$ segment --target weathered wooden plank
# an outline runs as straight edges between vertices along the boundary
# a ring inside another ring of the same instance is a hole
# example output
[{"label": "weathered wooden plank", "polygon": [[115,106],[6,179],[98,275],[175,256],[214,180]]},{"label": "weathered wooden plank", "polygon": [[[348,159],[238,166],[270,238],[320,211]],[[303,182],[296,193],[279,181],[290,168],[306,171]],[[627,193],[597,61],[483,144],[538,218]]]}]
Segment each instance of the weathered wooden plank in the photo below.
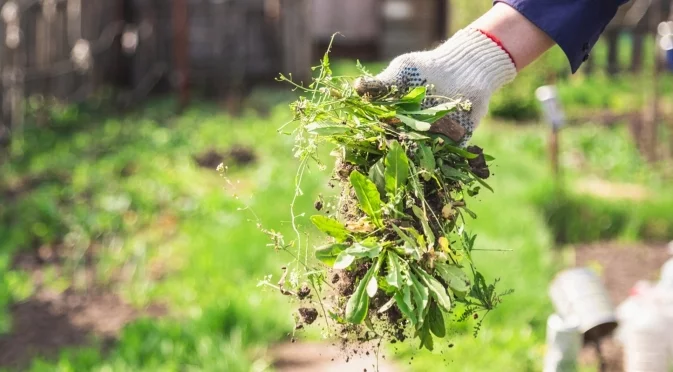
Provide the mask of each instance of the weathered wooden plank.
[{"label": "weathered wooden plank", "polygon": [[281,28],[282,42],[281,42],[283,54],[282,61],[282,72],[287,73],[291,73],[297,81],[308,81],[310,78],[313,40],[310,27],[311,3],[309,0],[281,0]]}]

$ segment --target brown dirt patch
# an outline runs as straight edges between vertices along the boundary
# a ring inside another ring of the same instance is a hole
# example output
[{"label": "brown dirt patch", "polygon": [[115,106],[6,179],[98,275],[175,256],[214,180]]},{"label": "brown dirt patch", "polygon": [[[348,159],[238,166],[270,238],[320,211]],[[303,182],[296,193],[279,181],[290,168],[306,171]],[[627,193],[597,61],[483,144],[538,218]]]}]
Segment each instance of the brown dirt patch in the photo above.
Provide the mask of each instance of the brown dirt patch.
[{"label": "brown dirt patch", "polygon": [[[640,280],[656,280],[660,272],[661,266],[671,257],[666,244],[620,243],[600,243],[576,247],[576,265],[595,268],[599,271],[615,307],[628,297],[630,289]],[[611,337],[604,340],[601,344],[601,351],[606,367],[604,371],[609,372],[618,372],[623,370],[622,347]],[[580,357],[580,363],[584,365],[598,365],[599,361],[595,348],[587,345],[582,351]]]},{"label": "brown dirt patch", "polygon": [[211,149],[201,154],[194,156],[194,159],[199,166],[206,168],[214,169],[220,164],[224,163],[226,165],[245,166],[253,163],[257,160],[257,156],[252,148],[240,145],[234,145],[225,152],[221,152],[215,149]]},{"label": "brown dirt patch", "polygon": [[641,185],[635,184],[611,182],[609,181],[598,179],[586,179],[578,182],[575,186],[576,191],[585,194],[604,199],[641,201],[647,199],[649,195],[649,192],[647,188]]},{"label": "brown dirt patch", "polygon": [[112,293],[99,293],[79,294],[69,290],[60,294],[46,290],[42,290],[29,300],[14,304],[10,308],[13,320],[11,333],[0,336],[0,367],[23,368],[36,356],[49,358],[57,356],[60,349],[67,347],[91,345],[96,339],[102,341],[104,347],[109,347],[114,341],[120,330],[128,323],[142,316],[160,316],[165,312],[160,306],[152,306],[143,310],[135,309]]},{"label": "brown dirt patch", "polygon": [[46,268],[52,268],[60,275],[64,275],[65,250],[58,246],[42,246],[34,250],[23,251],[14,256],[12,267],[16,270],[22,270],[30,274],[36,291],[32,297],[24,301],[11,305],[12,330],[7,334],[0,335],[0,368],[21,369],[27,367],[32,359],[38,356],[49,358],[56,357],[61,349],[71,347],[101,345],[104,352],[111,347],[122,328],[139,317],[159,317],[165,315],[166,309],[159,305],[151,305],[144,309],[138,309],[133,307],[111,291],[111,282],[104,286],[96,281],[95,268],[95,247],[88,249],[78,273],[83,274],[85,289],[79,290],[69,288],[61,293],[50,289],[44,274]]},{"label": "brown dirt patch", "polygon": [[[338,347],[327,344],[311,343],[285,343],[272,348],[270,352],[273,362],[274,369],[279,372],[313,372],[317,371],[326,372],[335,372],[352,371],[361,372],[365,371],[372,372],[376,371],[377,361],[376,355],[372,352],[363,350],[356,353],[346,354]],[[378,363],[378,372],[395,372],[400,370],[380,356]]]},{"label": "brown dirt patch", "polygon": [[576,266],[588,266],[597,268],[603,277],[604,283],[613,301],[617,305],[628,297],[629,291],[638,280],[656,280],[664,263],[671,257],[666,244],[648,244],[636,243],[632,244],[622,243],[600,243],[576,247]]}]

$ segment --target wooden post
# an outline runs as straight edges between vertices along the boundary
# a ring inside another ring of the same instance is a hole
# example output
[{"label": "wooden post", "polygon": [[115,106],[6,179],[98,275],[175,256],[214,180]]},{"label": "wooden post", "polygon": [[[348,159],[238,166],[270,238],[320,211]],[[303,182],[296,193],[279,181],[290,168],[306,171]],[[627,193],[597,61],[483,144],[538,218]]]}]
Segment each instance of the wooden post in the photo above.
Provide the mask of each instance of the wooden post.
[{"label": "wooden post", "polygon": [[553,126],[550,133],[549,144],[549,150],[552,172],[557,184],[560,184],[560,159],[559,133],[559,129]]},{"label": "wooden post", "polygon": [[0,42],[2,49],[0,64],[3,85],[2,100],[2,121],[9,127],[12,138],[12,151],[17,155],[22,154],[22,142],[24,115],[23,107],[24,99],[24,59],[23,46],[26,42],[22,40],[21,25],[21,11],[17,1],[6,1],[2,7],[0,16],[3,20],[3,38]]},{"label": "wooden post", "polygon": [[620,32],[619,28],[615,26],[615,27],[606,32],[606,38],[608,45],[607,67],[607,71],[608,75],[613,76],[619,73],[620,68],[619,67],[618,53],[619,45],[619,36]]},{"label": "wooden post", "polygon": [[561,107],[556,89],[553,83],[556,80],[552,73],[547,78],[548,84],[537,89],[535,93],[536,97],[541,104],[545,117],[550,125],[551,129],[548,144],[549,142],[548,152],[553,175],[555,179],[557,186],[562,186],[561,178],[559,134],[561,127],[566,123],[565,115]]},{"label": "wooden post", "polygon": [[283,64],[282,62],[283,73],[291,73],[293,77],[296,81],[309,81],[311,74],[311,63],[313,44],[313,38],[310,25],[311,13],[310,11],[311,1],[307,0],[281,0],[281,25]]},{"label": "wooden post", "polygon": [[189,62],[188,7],[186,0],[173,0],[173,24],[174,46],[174,51],[175,69],[177,73],[178,80],[179,102],[179,110],[181,111],[188,105],[190,97],[189,84]]}]

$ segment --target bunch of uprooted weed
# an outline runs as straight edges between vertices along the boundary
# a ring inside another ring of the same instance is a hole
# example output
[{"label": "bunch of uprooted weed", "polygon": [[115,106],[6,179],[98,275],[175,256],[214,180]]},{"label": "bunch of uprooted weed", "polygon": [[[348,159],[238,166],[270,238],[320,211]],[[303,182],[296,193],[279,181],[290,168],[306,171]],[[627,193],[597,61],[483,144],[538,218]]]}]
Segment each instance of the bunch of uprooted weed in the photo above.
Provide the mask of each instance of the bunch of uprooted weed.
[{"label": "bunch of uprooted weed", "polygon": [[[310,217],[314,225],[328,236],[329,241],[309,254],[308,248],[302,246],[293,203],[292,218],[298,240],[286,245],[278,234],[272,233],[276,247],[288,250],[295,248],[296,265],[290,265],[290,280],[285,274],[278,284],[284,293],[295,295],[302,301],[315,302],[322,311],[329,329],[338,328],[341,338],[361,341],[374,338],[403,340],[411,336],[420,338],[420,347],[433,348],[433,335],[442,339],[446,334],[446,315],[460,309],[454,321],[463,321],[493,309],[501,300],[502,294],[495,293],[495,283],[488,285],[471,258],[476,236],[466,232],[466,216],[477,217],[467,206],[467,198],[475,195],[483,188],[492,189],[483,181],[489,174],[486,161],[493,159],[475,146],[464,149],[450,139],[429,129],[441,118],[456,109],[469,109],[469,104],[441,97],[444,104],[421,110],[421,103],[429,96],[425,86],[399,92],[395,87],[383,89],[376,95],[365,94],[361,96],[351,78],[332,75],[327,51],[310,86],[301,86],[282,74],[279,79],[306,93],[291,105],[294,115],[291,132],[295,137],[295,155],[300,161],[296,196],[301,195],[300,183],[309,162],[314,161],[324,168],[317,153],[323,144],[330,144],[335,161],[332,183],[338,182],[340,194],[333,203],[316,202],[316,208],[324,213]],[[299,328],[316,320],[318,309],[302,306]],[[362,75],[370,74],[358,64]],[[302,278],[307,278],[308,284],[301,284]],[[314,289],[316,296],[308,295]]]}]

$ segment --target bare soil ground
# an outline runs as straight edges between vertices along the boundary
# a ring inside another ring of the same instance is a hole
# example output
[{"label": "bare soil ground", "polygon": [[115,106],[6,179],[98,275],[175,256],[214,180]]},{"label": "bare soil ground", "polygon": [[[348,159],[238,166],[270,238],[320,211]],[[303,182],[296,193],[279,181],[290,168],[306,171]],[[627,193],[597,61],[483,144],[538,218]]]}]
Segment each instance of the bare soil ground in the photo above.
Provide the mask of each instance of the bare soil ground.
[{"label": "bare soil ground", "polygon": [[401,370],[395,367],[382,356],[378,359],[378,371],[377,368],[377,356],[372,352],[363,350],[355,354],[349,353],[347,356],[339,347],[320,343],[287,343],[281,344],[271,349],[271,355],[274,361],[273,366],[279,372],[314,372],[318,371],[323,372],[372,372],[376,371],[383,372],[397,372]]},{"label": "bare soil ground", "polygon": [[[637,243],[633,244],[617,243],[598,243],[576,247],[576,265],[594,267],[600,270],[606,287],[615,306],[619,304],[628,297],[630,290],[638,280],[657,280],[661,266],[671,257],[665,244],[649,244]],[[623,370],[621,346],[611,337],[602,342],[601,349],[606,365],[605,372],[617,372]],[[598,365],[597,353],[593,347],[586,347],[581,351],[580,362],[584,365]]]},{"label": "bare soil ground", "polygon": [[[54,254],[46,255],[44,249],[20,253],[15,258],[13,268],[24,270],[30,274],[36,287],[35,295],[22,302],[11,305],[12,325],[11,333],[0,335],[0,368],[21,369],[26,368],[32,359],[38,356],[49,358],[57,357],[60,350],[69,347],[97,345],[98,340],[104,352],[114,343],[118,334],[125,325],[141,316],[159,317],[165,314],[165,310],[162,306],[154,305],[142,310],[137,309],[128,304],[108,289],[91,284],[86,291],[76,291],[70,288],[60,293],[46,287],[43,282],[43,270],[47,264],[59,266]],[[87,277],[93,277],[91,265],[86,265],[85,272]]]}]

